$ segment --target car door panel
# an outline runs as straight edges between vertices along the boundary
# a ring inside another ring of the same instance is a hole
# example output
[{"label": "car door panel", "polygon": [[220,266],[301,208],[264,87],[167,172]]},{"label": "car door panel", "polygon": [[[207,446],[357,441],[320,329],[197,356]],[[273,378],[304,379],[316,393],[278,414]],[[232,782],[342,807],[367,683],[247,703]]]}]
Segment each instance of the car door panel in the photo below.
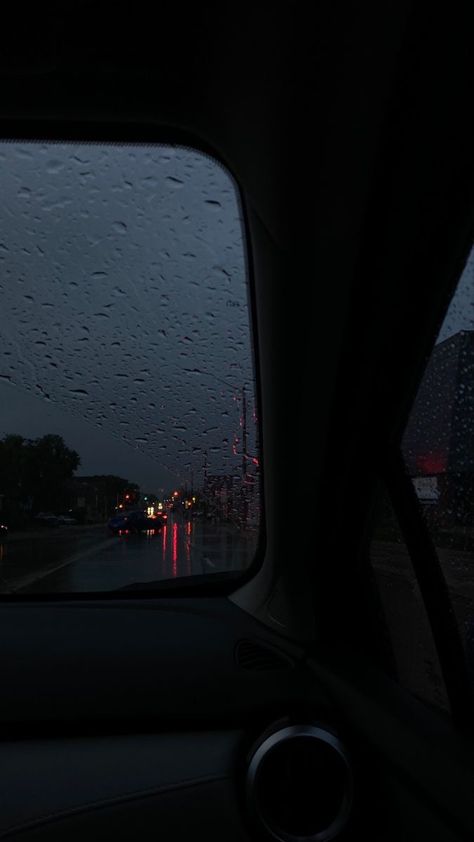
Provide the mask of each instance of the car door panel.
[{"label": "car door panel", "polygon": [[[2,665],[2,692],[0,696],[0,720],[6,737],[14,730],[20,734],[52,732],[69,734],[92,727],[105,734],[139,725],[142,730],[172,726],[187,727],[238,723],[260,711],[287,709],[297,703],[305,686],[303,650],[265,627],[224,597],[209,599],[88,600],[84,601],[3,603],[0,607],[0,658]],[[324,692],[320,689],[315,691],[319,705],[324,706]]]},{"label": "car door panel", "polygon": [[155,838],[158,831],[167,839],[186,839],[198,825],[207,839],[245,839],[234,785],[235,757],[241,736],[238,732],[219,732],[149,734],[137,736],[91,737],[3,742],[0,762],[3,785],[0,814],[0,838],[50,839]]},{"label": "car door panel", "polygon": [[[205,839],[257,839],[244,794],[251,750],[264,733],[277,722],[316,723],[343,735],[349,750],[360,807],[349,839],[355,839],[371,792],[379,792],[376,777],[320,678],[309,667],[302,647],[269,630],[227,599],[164,599],[140,601],[31,602],[3,603],[0,612],[0,658],[3,664],[3,690],[0,703],[4,739],[0,746],[2,788],[1,834],[34,839],[130,838],[134,827],[143,839],[152,838],[159,827],[167,839],[182,840],[194,834],[197,824]],[[380,834],[380,822],[365,832]],[[47,670],[39,653],[48,651]],[[113,658],[117,646],[122,657]]]},{"label": "car door panel", "polygon": [[[0,606],[2,681],[0,712],[4,739],[0,746],[0,777],[3,781],[0,811],[0,838],[51,839],[106,839],[155,838],[158,827],[166,839],[187,839],[197,831],[206,839],[246,839],[246,813],[241,800],[246,753],[252,740],[276,718],[297,710],[308,679],[300,648],[271,632],[225,598],[193,599],[114,600],[4,603]],[[311,695],[314,714],[328,718],[324,693],[315,684]]]}]

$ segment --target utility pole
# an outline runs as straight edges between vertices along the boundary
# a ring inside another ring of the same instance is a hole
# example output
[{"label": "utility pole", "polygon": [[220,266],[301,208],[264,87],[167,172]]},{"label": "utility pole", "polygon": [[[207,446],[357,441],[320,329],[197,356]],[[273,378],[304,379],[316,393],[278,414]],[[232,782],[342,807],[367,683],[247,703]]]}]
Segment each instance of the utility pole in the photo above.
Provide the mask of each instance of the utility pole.
[{"label": "utility pole", "polygon": [[247,524],[248,512],[247,487],[247,406],[246,402],[245,385],[242,388],[242,523],[245,528]]},{"label": "utility pole", "polygon": [[242,387],[242,435],[242,475],[243,481],[246,477],[246,468],[247,440],[247,411],[246,402],[245,387]]},{"label": "utility pole", "polygon": [[207,476],[208,478],[207,469],[207,449],[204,452],[204,462],[203,469],[204,467],[203,490],[202,496],[204,503],[204,510],[207,517],[209,510],[209,497],[207,483]]}]

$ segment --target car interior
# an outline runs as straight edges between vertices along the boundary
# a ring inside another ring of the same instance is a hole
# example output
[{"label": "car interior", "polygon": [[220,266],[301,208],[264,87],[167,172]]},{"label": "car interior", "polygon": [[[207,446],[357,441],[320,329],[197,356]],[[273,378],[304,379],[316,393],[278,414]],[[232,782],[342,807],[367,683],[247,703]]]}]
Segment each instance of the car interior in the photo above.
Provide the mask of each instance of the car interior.
[{"label": "car interior", "polygon": [[[246,240],[262,473],[261,523],[256,559],[245,572],[215,573],[101,593],[1,595],[0,839],[63,840],[292,840],[468,840],[474,837],[474,706],[465,649],[437,548],[404,461],[401,442],[427,362],[472,248],[474,225],[474,183],[471,15],[467,2],[429,9],[419,2],[281,4],[115,4],[76,0],[71,4],[45,3],[5,26],[0,64],[1,139],[180,145],[213,157],[232,175],[239,192]],[[390,579],[393,610],[387,609],[373,557],[381,500],[390,508],[410,571],[410,598]]]}]

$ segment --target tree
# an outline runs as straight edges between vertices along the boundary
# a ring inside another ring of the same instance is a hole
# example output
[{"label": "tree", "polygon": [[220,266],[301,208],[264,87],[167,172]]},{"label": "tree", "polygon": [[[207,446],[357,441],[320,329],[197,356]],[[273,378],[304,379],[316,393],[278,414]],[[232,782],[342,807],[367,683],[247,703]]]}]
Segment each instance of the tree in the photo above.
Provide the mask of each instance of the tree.
[{"label": "tree", "polygon": [[2,506],[2,514],[10,526],[14,526],[20,523],[25,516],[25,509],[28,505],[27,491],[25,484],[27,452],[26,441],[21,435],[6,435],[0,442],[0,491]]},{"label": "tree", "polygon": [[34,511],[45,510],[50,510],[54,511],[62,508],[64,483],[73,476],[74,472],[80,465],[80,458],[77,452],[67,447],[62,437],[58,435],[49,434],[37,439],[27,442],[28,455],[26,461],[27,469],[26,484],[33,498],[33,507]]},{"label": "tree", "polygon": [[145,493],[141,495],[141,499],[146,503],[149,505],[153,505],[157,504],[160,500],[160,498],[155,493],[151,492],[145,492]]},{"label": "tree", "polygon": [[80,463],[80,458],[77,452],[67,447],[62,437],[53,433],[33,440],[17,435],[6,435],[0,442],[0,492],[3,496],[3,507],[11,522],[17,523],[29,513],[41,510],[55,510],[62,507],[65,482],[70,479]]}]

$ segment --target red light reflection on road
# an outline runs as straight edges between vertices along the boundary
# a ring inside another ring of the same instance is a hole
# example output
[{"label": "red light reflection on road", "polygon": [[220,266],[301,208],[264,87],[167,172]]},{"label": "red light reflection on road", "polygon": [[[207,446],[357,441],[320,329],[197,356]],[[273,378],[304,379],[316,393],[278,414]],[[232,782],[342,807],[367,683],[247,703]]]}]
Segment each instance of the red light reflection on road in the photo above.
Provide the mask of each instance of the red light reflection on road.
[{"label": "red light reflection on road", "polygon": [[185,536],[186,534],[185,546],[187,566],[187,575],[191,575],[191,543],[192,525],[191,521],[188,521],[185,528]]},{"label": "red light reflection on road", "polygon": [[168,540],[167,541],[168,535],[168,526],[164,524],[162,532],[162,557],[163,577],[166,578],[166,556]]},{"label": "red light reflection on road", "polygon": [[177,565],[178,543],[178,524],[173,522],[172,537],[172,573],[173,577],[177,577]]}]

